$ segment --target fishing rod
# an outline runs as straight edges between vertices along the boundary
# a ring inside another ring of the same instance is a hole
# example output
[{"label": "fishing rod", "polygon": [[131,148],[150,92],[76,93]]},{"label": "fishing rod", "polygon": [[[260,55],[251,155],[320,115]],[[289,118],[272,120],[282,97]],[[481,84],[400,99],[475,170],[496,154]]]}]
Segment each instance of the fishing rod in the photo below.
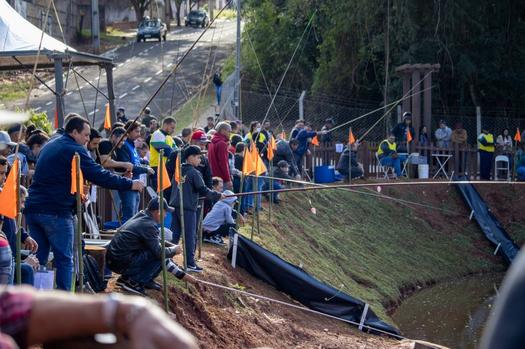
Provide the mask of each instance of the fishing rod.
[{"label": "fishing rod", "polygon": [[[422,207],[442,211],[450,214],[461,215],[457,213],[457,212],[430,205],[408,200],[396,198],[391,196],[374,192],[371,188],[364,188],[370,190],[370,192],[366,192],[354,189],[346,188],[341,188],[339,189],[358,194],[380,198],[397,202],[401,204],[409,205],[413,205]],[[283,181],[296,184],[305,185],[315,186],[320,187],[327,187],[327,185],[318,183],[311,182],[300,180],[286,179],[269,176],[260,176],[260,178],[266,178],[266,179]],[[254,177],[253,173],[248,175],[249,176]]]},{"label": "fishing rod", "polygon": [[376,186],[380,187],[420,185],[435,185],[466,184],[477,184],[510,185],[525,185],[525,182],[506,182],[484,181],[475,181],[464,180],[460,181],[433,181],[411,182],[393,182],[371,183],[347,184],[325,186],[321,187],[317,186],[298,188],[288,188],[277,190],[266,190],[254,192],[243,193],[239,193],[232,195],[227,195],[224,197],[236,197],[250,195],[254,195],[276,193],[299,192],[317,190],[348,188],[354,188],[371,187]]},{"label": "fishing rod", "polygon": [[[119,143],[126,137],[128,132],[135,124],[138,120],[143,114],[145,110],[157,95],[167,82],[175,73],[176,71],[185,60],[189,54],[194,48],[208,30],[214,23],[221,14],[230,4],[233,0],[229,0],[220,10],[204,30],[188,49],[176,65],[164,79],[161,83],[157,89],[153,94],[147,101],[138,114],[129,125],[126,130],[126,132],[120,138],[116,145],[114,145],[109,154],[113,154]],[[105,161],[104,162],[100,165],[104,165]]]}]

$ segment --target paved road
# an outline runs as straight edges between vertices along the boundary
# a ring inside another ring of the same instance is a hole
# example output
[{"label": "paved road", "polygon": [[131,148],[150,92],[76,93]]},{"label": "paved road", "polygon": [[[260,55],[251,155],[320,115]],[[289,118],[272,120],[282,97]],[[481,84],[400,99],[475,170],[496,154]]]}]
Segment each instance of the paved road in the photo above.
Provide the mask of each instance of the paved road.
[{"label": "paved road", "polygon": [[[147,100],[154,92],[169,72],[182,57],[202,31],[200,28],[177,27],[169,34],[166,42],[151,41],[138,43],[133,41],[103,55],[113,58],[116,65],[113,72],[114,78],[115,105],[125,107],[127,117],[135,117]],[[203,74],[213,72],[212,65],[216,65],[228,56],[234,48],[236,27],[233,21],[218,21],[203,37],[170,80],[164,87],[150,105],[153,115],[167,115],[178,108],[199,89],[203,80]],[[102,123],[106,101],[104,96],[98,93],[96,106],[95,103],[96,90],[85,81],[71,73],[67,81],[65,97],[65,113],[76,112],[86,116],[91,120],[95,119],[95,125]],[[32,93],[30,106],[37,111],[46,111],[51,120],[54,115],[55,97],[45,87],[41,86]],[[107,94],[105,72],[97,67],[84,67],[76,70],[91,83]],[[50,85],[55,88],[52,80]]]}]

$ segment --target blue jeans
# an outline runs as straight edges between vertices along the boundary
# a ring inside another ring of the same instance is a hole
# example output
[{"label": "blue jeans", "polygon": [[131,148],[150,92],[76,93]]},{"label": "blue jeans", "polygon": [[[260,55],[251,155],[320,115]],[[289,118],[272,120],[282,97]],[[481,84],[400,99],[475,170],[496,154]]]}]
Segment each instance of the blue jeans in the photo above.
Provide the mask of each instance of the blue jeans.
[{"label": "blue jeans", "polygon": [[[261,208],[262,199],[262,195],[258,193],[257,198],[258,202],[256,204],[254,199],[255,195],[249,195],[243,196],[241,212],[246,212],[247,209],[252,208],[257,204],[259,209]],[[263,187],[265,183],[265,179],[261,178],[258,179],[258,188],[254,191],[255,183],[255,177],[246,177],[245,180],[243,192],[247,193],[255,191],[262,191]]]},{"label": "blue jeans", "polygon": [[136,191],[131,191],[119,191],[119,196],[121,203],[122,219],[122,223],[124,223],[135,215],[138,211],[140,200],[139,193]]},{"label": "blue jeans", "polygon": [[399,178],[402,174],[401,167],[401,160],[399,157],[395,158],[395,159],[390,156],[386,156],[381,159],[380,158],[381,165],[393,167],[396,174]]},{"label": "blue jeans", "polygon": [[0,248],[0,284],[6,285],[11,282],[12,276],[14,272],[14,265],[11,251],[10,247],[6,242],[6,246]]},{"label": "blue jeans", "polygon": [[222,85],[218,86],[219,85],[215,85],[216,93],[217,106],[218,104],[219,106],[221,102],[222,90]]},{"label": "blue jeans", "polygon": [[[264,183],[262,191],[272,190],[279,190],[283,189],[283,187],[279,181],[275,180],[273,180],[273,185],[272,183],[273,188],[270,187],[270,181],[268,178],[267,182]],[[271,193],[272,197],[272,202],[279,202],[279,193]]]},{"label": "blue jeans", "polygon": [[29,213],[25,216],[31,237],[37,242],[39,247],[36,255],[41,265],[47,265],[50,249],[52,249],[54,254],[54,262],[56,269],[56,284],[58,289],[66,290],[70,290],[72,285],[73,263],[73,255],[74,225],[73,216],[60,216],[48,214],[33,213]]},{"label": "blue jeans", "polygon": [[[197,218],[195,211],[188,210],[184,210],[184,214],[185,244],[183,253],[185,254],[186,262],[186,266],[195,266],[195,252],[197,236],[196,233],[196,224]],[[176,208],[172,215],[172,222],[171,229],[173,233],[173,238],[172,242],[178,245],[181,235],[181,229],[180,208]]]},{"label": "blue jeans", "polygon": [[[34,284],[34,271],[30,264],[23,262],[21,264],[21,283],[33,286]],[[12,263],[13,268],[10,279],[9,283],[13,285],[16,281],[16,261],[14,257]]]}]

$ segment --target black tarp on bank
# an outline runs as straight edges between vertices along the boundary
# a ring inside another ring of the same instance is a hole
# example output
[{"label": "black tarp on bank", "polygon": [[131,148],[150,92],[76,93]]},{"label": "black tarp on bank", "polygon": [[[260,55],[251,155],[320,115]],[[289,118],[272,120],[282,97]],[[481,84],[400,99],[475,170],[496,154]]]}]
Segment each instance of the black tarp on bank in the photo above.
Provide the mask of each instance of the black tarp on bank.
[{"label": "black tarp on bank", "polygon": [[[238,243],[236,265],[242,267],[254,276],[266,282],[281,291],[287,294],[307,307],[311,309],[347,320],[359,323],[366,303],[341,292],[333,287],[323,283],[313,277],[297,266],[287,262],[245,237],[239,234]],[[380,320],[371,309],[369,309],[364,324],[373,328],[399,335],[400,333],[396,328]],[[228,259],[232,258],[232,249],[229,250]]]},{"label": "black tarp on bank", "polygon": [[462,195],[467,204],[474,213],[473,215],[487,239],[495,245],[495,249],[499,245],[498,252],[510,265],[519,251],[519,247],[515,244],[496,217],[492,213],[476,189],[472,184],[456,184],[457,188]]}]

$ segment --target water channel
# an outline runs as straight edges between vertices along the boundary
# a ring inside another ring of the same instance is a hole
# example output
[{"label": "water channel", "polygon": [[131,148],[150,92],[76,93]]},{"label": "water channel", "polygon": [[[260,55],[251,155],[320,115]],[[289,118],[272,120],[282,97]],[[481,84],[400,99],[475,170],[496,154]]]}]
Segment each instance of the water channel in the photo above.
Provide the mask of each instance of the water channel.
[{"label": "water channel", "polygon": [[440,283],[428,288],[424,288],[406,299],[397,309],[392,316],[396,324],[403,334],[409,338],[424,340],[452,348],[463,349],[474,349],[478,346],[483,329],[493,304],[497,289],[500,285],[504,274],[489,274],[487,275],[469,277],[454,281]]}]

